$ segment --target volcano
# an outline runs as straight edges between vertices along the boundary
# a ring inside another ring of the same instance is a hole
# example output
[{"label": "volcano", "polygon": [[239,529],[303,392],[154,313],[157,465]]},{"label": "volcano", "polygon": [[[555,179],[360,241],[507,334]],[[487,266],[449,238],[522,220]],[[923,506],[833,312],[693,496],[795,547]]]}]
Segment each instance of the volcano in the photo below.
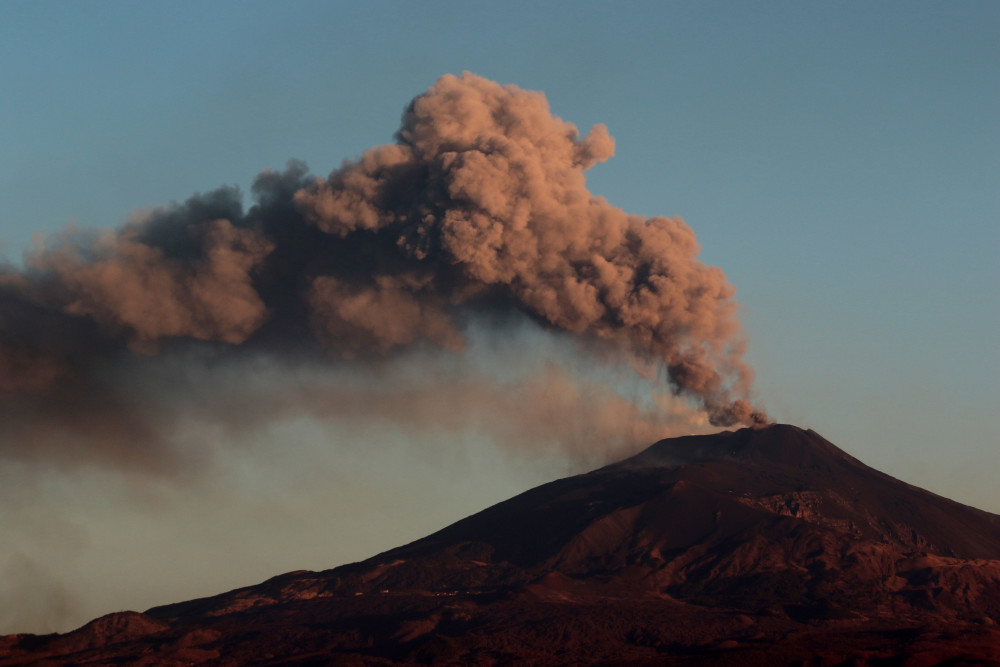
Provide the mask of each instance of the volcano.
[{"label": "volcano", "polygon": [[44,664],[383,665],[393,664],[866,665],[1000,665],[1000,517],[918,489],[864,465],[812,431],[786,425],[663,440],[625,461],[537,487],[416,541],[360,562],[321,572],[297,571],[221,595],[134,612],[112,613],[64,635],[0,637],[0,665]]}]

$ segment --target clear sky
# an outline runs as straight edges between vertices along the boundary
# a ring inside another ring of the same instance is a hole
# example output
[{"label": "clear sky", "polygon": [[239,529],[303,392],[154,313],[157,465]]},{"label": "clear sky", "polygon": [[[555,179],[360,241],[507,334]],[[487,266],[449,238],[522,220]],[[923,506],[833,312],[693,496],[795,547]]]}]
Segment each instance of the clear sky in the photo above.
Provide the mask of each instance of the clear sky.
[{"label": "clear sky", "polygon": [[[722,268],[737,289],[759,399],[778,420],[812,428],[872,467],[957,500],[999,513],[1000,410],[1000,4],[993,2],[255,2],[41,2],[0,2],[0,250],[15,264],[35,234],[51,234],[69,225],[112,228],[136,211],[230,184],[247,192],[256,173],[296,157],[322,176],[370,146],[391,142],[404,106],[444,74],[465,71],[546,94],[553,112],[585,131],[604,122],[616,140],[616,156],[588,172],[588,189],[633,214],[682,216],[699,237],[702,261]],[[94,466],[43,465],[34,460],[0,458],[0,600],[16,600],[18,610],[0,609],[0,632],[66,630],[104,612],[152,606],[247,585],[284,571],[332,567],[402,543],[531,486],[585,466],[579,458],[506,449],[475,433],[425,430],[418,438],[391,424],[341,425],[293,420],[207,451],[204,475],[147,477]],[[484,363],[512,363],[512,354],[492,351]]]}]

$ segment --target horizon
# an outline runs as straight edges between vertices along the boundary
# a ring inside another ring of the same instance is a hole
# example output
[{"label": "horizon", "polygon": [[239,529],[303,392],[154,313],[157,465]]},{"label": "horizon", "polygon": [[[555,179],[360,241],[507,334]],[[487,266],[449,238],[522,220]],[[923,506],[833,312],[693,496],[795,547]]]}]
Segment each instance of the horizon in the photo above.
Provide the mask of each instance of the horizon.
[{"label": "horizon", "polygon": [[[370,10],[323,3],[216,5],[45,2],[0,7],[3,145],[0,161],[0,247],[16,272],[37,234],[53,239],[63,228],[115,228],[164,204],[235,184],[246,209],[254,176],[301,158],[320,179],[371,147],[391,144],[405,106],[444,75],[465,72],[546,95],[552,114],[586,132],[602,122],[615,142],[614,155],[587,172],[586,189],[632,215],[682,217],[700,243],[699,261],[723,271],[736,292],[748,363],[757,371],[752,396],[779,421],[811,429],[876,470],[965,504],[999,514],[996,331],[1000,330],[997,272],[1000,157],[999,6],[988,3],[849,3],[833,6],[638,3],[623,11],[599,4],[531,6],[384,3]],[[652,380],[531,322],[469,320],[464,355],[415,350],[374,368],[339,365],[329,373],[307,356],[288,368],[260,358],[248,366],[221,364],[192,381],[164,360],[134,386],[184,387],[205,382],[187,401],[208,403],[214,387],[237,385],[249,391],[354,398],[361,416],[330,415],[320,406],[263,416],[253,429],[207,421],[177,393],[158,414],[187,418],[167,451],[121,448],[103,458],[7,435],[0,445],[0,516],[11,538],[0,551],[0,596],[15,602],[0,612],[0,633],[66,631],[111,610],[146,608],[252,584],[289,570],[331,568],[410,541],[533,486],[642,450],[656,429],[712,430],[690,401],[674,399]],[[412,394],[429,387],[441,401],[415,404]],[[385,393],[390,417],[379,416],[370,400]]]}]

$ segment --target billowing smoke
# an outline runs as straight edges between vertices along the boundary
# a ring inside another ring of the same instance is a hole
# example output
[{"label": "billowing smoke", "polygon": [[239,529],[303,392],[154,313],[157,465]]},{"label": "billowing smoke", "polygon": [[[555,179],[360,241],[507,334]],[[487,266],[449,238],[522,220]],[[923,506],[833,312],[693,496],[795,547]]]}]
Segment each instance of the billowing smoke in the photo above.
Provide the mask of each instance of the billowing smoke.
[{"label": "billowing smoke", "polygon": [[[25,256],[24,268],[0,268],[0,450],[30,440],[34,449],[58,448],[69,433],[92,432],[122,458],[138,443],[157,443],[168,415],[133,391],[156,378],[137,378],[149,358],[211,350],[210,358],[278,358],[300,363],[316,353],[357,364],[377,364],[412,349],[464,350],[469,321],[523,315],[547,329],[570,335],[593,351],[616,350],[638,366],[657,367],[672,390],[696,402],[714,425],[763,423],[768,417],[748,402],[753,370],[742,359],[745,348],[732,287],[720,270],[700,263],[694,232],[678,218],[632,216],[587,191],[584,171],[612,156],[615,142],[602,124],[581,138],[574,126],[552,115],[544,96],[467,74],[443,77],[407,107],[394,144],[372,148],[323,179],[310,178],[303,164],[293,163],[283,172],[262,172],[253,187],[256,204],[244,212],[239,192],[229,187],[194,197],[182,205],[148,211],[115,230],[98,232],[71,230],[42,242]],[[48,436],[39,439],[36,429],[44,422]]]}]

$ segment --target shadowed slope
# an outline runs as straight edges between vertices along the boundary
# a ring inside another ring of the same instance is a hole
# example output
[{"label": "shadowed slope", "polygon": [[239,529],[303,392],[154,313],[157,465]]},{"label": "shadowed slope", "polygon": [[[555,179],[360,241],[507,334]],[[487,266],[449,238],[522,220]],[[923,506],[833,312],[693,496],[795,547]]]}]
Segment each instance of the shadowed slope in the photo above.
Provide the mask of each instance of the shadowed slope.
[{"label": "shadowed slope", "polygon": [[[1000,517],[936,496],[867,467],[811,431],[776,424],[765,428],[665,440],[620,463],[537,487],[414,542],[361,562],[322,572],[295,572],[218,596],[150,609],[147,635],[106,648],[106,657],[142,649],[155,657],[195,631],[200,645],[184,647],[183,656],[231,656],[217,664],[244,664],[260,652],[323,664],[334,656],[364,664],[421,662],[567,664],[631,661],[637,664],[728,664],[792,664],[821,655],[835,664],[875,664],[887,658],[962,659],[985,665],[1000,648]],[[65,653],[66,638],[46,642],[36,638],[32,647],[9,639],[13,664],[32,655]],[[101,650],[85,642],[90,656]]]},{"label": "shadowed slope", "polygon": [[872,539],[908,555],[925,554],[946,557],[1000,559],[1000,518],[906,484],[862,464],[815,433],[784,424],[764,428],[664,440],[629,459],[586,474],[551,482],[469,517],[421,540],[378,556],[365,564],[401,559],[424,558],[461,544],[485,554],[494,562],[508,562],[520,568],[583,567],[582,561],[606,560],[634,541],[633,560],[654,556],[653,551],[676,550],[732,536],[746,530],[773,532],[780,539],[797,523],[821,527],[855,539]]}]

